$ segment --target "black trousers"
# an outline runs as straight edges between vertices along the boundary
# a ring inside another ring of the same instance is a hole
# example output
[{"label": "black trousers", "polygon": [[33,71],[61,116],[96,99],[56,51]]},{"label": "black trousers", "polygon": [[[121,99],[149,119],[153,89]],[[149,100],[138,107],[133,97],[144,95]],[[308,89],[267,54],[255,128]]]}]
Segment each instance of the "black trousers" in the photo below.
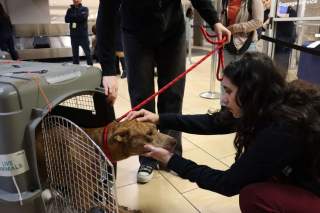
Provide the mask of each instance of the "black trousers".
[{"label": "black trousers", "polygon": [[14,45],[13,34],[2,34],[4,35],[0,35],[0,48],[2,51],[6,51],[10,53],[12,59],[15,60],[19,59],[19,56],[16,50],[15,49]]},{"label": "black trousers", "polygon": [[[124,51],[127,75],[128,86],[132,109],[136,106],[155,93],[154,76],[154,64],[157,63],[158,81],[158,89],[160,89],[169,83],[179,75],[185,71],[186,67],[185,33],[179,35],[173,36],[169,39],[163,41],[154,47],[143,46],[138,40],[135,35],[129,32],[123,31],[122,34],[122,39]],[[182,113],[182,106],[185,84],[185,76],[158,96],[157,109],[157,113]],[[160,132],[171,136],[178,140],[177,144],[173,152],[182,156],[181,132],[167,129],[160,129]],[[139,159],[141,164],[153,166],[157,163],[153,158],[148,158],[140,156]],[[153,100],[142,107],[150,112],[155,112],[155,100]]]},{"label": "black trousers", "polygon": [[84,51],[86,56],[88,66],[89,65],[93,65],[93,61],[90,48],[89,47],[90,42],[89,41],[88,36],[80,36],[76,37],[71,37],[71,41],[73,56],[73,64],[79,64],[79,46],[81,46],[83,50]]}]

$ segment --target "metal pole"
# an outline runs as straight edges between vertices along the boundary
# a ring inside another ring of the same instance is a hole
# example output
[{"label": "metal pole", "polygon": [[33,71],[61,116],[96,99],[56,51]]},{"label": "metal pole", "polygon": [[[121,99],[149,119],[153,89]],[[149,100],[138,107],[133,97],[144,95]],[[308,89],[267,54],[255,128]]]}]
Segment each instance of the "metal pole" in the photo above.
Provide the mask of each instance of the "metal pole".
[{"label": "metal pole", "polygon": [[191,34],[192,26],[190,22],[189,27],[188,42],[188,61],[185,63],[190,64],[195,64],[195,63],[191,61],[191,50],[192,52],[191,47],[192,49],[191,44]]},{"label": "metal pole", "polygon": [[[211,99],[220,99],[220,93],[215,92],[215,84],[216,74],[218,63],[218,54],[216,51],[214,54],[213,52],[211,59],[212,57],[211,67],[210,84],[210,92],[206,92],[200,93],[200,96],[204,98]],[[214,45],[212,45],[213,50],[214,49]]]}]

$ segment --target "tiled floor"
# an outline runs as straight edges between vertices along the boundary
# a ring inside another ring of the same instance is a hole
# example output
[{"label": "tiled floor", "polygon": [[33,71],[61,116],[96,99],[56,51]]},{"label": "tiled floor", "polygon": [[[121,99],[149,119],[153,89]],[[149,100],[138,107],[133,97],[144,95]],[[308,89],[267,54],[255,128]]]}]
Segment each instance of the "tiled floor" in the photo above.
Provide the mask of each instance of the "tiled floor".
[{"label": "tiled floor", "polygon": [[[216,213],[239,213],[238,196],[228,198],[213,192],[201,189],[195,184],[181,178],[163,168],[155,171],[153,179],[148,184],[141,184],[137,183],[136,173],[139,167],[138,157],[135,156],[118,163],[118,171],[116,184],[119,203],[132,209],[139,209],[147,213],[195,213],[199,212],[203,213],[207,212]],[[204,164],[216,169],[225,170],[233,163],[234,155],[235,151],[233,145],[234,134],[227,135],[209,136],[193,135],[182,133],[183,139],[182,138],[183,149],[183,157],[191,160],[199,164]],[[208,92],[210,87],[211,60],[209,58],[187,75],[183,109],[183,114],[203,114],[207,112],[209,108],[220,109],[219,99],[211,100],[202,98],[198,95],[202,92]],[[126,78],[121,80],[118,76],[119,94],[115,105],[116,118],[130,110],[130,102]],[[220,93],[220,82],[216,81],[215,86],[216,91]],[[198,61],[204,56],[192,57],[192,61]],[[187,69],[191,66],[187,64]],[[157,79],[155,77],[155,85]]]}]

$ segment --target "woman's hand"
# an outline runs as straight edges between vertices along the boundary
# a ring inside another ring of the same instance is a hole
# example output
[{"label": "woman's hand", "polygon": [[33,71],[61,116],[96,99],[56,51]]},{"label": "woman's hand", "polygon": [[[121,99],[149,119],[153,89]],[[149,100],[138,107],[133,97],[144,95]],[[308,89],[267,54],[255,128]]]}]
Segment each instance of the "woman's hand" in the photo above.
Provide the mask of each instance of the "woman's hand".
[{"label": "woman's hand", "polygon": [[117,83],[116,76],[104,76],[103,79],[103,86],[105,89],[105,95],[108,96],[107,99],[107,103],[111,102],[111,104],[109,105],[113,106],[117,98],[118,92],[118,87]]},{"label": "woman's hand", "polygon": [[156,124],[159,124],[159,115],[156,114],[148,111],[144,109],[139,110],[141,111],[133,111],[129,113],[126,117],[126,120],[130,121],[131,120],[137,117],[141,117],[136,119],[139,122],[148,122]]},{"label": "woman's hand", "polygon": [[167,150],[166,150],[162,148],[157,148],[150,145],[145,145],[144,148],[150,152],[138,154],[141,156],[149,157],[153,157],[155,159],[164,163],[165,164],[167,164],[173,155],[172,153]]}]

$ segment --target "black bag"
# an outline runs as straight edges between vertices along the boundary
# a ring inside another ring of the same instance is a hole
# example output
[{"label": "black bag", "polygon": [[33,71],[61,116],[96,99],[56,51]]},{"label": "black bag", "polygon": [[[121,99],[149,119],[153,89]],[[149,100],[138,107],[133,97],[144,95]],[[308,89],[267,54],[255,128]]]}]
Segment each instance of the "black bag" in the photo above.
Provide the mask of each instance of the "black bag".
[{"label": "black bag", "polygon": [[33,44],[34,48],[49,48],[51,47],[50,38],[47,36],[36,36],[38,37],[34,37],[34,39]]},{"label": "black bag", "polygon": [[[249,35],[246,41],[242,47],[238,50],[235,46],[233,40],[233,36],[231,36],[230,43],[224,45],[225,49],[227,50],[229,54],[236,55],[241,55],[245,52],[246,52],[248,48],[249,48],[252,42],[254,30]],[[228,26],[228,10],[227,12],[228,4],[228,0],[222,0],[222,5],[223,7],[222,14],[224,14],[226,19],[226,23]],[[248,4],[248,11],[251,17],[252,17],[252,10],[251,6],[252,0],[249,0],[247,6]],[[262,32],[262,25],[261,27],[257,29],[258,36],[258,40],[260,40]]]}]

